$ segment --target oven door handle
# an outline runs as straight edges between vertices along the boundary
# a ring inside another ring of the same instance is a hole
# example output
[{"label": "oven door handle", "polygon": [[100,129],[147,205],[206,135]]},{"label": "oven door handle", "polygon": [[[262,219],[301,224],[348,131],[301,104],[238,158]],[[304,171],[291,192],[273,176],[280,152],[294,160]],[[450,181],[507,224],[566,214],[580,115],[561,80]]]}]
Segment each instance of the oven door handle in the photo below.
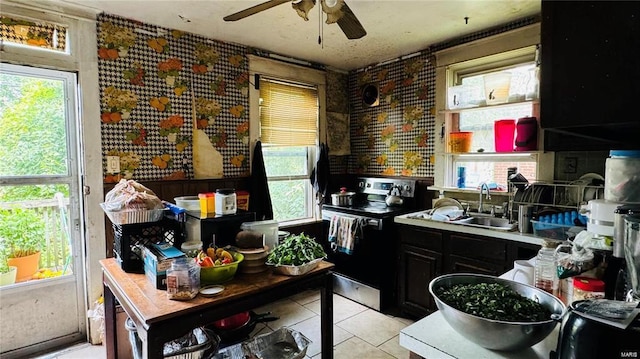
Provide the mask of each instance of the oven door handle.
[{"label": "oven door handle", "polygon": [[381,230],[382,224],[382,220],[380,219],[372,218],[368,217],[358,216],[347,214],[336,212],[331,212],[323,211],[323,220],[330,221],[333,216],[338,216],[351,218],[360,219],[365,221],[367,227],[372,227],[376,230]]}]

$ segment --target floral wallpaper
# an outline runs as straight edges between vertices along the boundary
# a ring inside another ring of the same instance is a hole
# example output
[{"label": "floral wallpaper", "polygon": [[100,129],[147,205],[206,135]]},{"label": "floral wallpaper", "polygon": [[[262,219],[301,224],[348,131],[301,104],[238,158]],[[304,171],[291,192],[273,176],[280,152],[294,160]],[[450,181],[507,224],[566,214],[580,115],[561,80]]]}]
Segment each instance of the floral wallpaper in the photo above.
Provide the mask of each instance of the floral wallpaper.
[{"label": "floral wallpaper", "polygon": [[[98,37],[97,41],[99,80],[101,96],[101,113],[100,120],[104,163],[104,182],[113,183],[124,177],[139,180],[161,180],[194,178],[193,160],[194,156],[193,134],[201,130],[209,142],[206,150],[215,152],[216,163],[210,163],[218,175],[224,177],[246,176],[249,172],[249,145],[248,89],[249,83],[246,47],[214,40],[176,30],[163,28],[101,13],[98,18]],[[120,169],[118,173],[107,173],[107,156],[119,157]]]},{"label": "floral wallpaper", "polygon": [[[433,176],[433,168],[430,159],[434,151],[433,137],[435,118],[435,67],[428,61],[428,53],[424,52],[418,56],[384,65],[360,70],[352,72],[349,77],[349,97],[351,105],[351,156],[349,160],[349,173],[390,176]],[[366,84],[377,84],[379,93],[379,105],[370,108],[362,103],[361,90]]]}]

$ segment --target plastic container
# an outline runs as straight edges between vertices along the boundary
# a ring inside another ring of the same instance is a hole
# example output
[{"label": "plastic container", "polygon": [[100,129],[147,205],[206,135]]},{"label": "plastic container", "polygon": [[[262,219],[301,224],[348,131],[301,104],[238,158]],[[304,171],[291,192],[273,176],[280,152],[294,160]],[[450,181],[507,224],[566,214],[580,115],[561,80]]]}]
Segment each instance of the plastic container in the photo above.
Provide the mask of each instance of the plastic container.
[{"label": "plastic container", "polygon": [[449,140],[449,151],[452,153],[461,153],[470,152],[471,148],[471,144],[473,135],[473,132],[451,132],[449,135],[450,139]]},{"label": "plastic container", "polygon": [[640,203],[640,151],[610,151],[610,158],[606,158],[605,169],[605,184],[604,199],[608,201],[627,203]]},{"label": "plastic container", "polygon": [[220,265],[211,267],[200,267],[200,284],[203,286],[217,284],[221,284],[230,281],[235,275],[238,269],[238,265],[244,260],[244,255],[238,252],[229,251],[234,258],[234,262],[227,264]]},{"label": "plastic container", "polygon": [[235,214],[237,211],[237,199],[235,189],[229,188],[224,188],[222,189],[217,189],[215,195],[215,213],[218,215],[226,215]]},{"label": "plastic container", "polygon": [[536,117],[524,117],[517,120],[516,124],[515,151],[533,151],[537,150],[538,146],[538,122]]},{"label": "plastic container", "polygon": [[514,149],[514,139],[515,135],[516,123],[515,119],[504,119],[502,120],[496,120],[494,123],[494,132],[495,152],[512,152]]},{"label": "plastic container", "polygon": [[188,300],[192,299],[198,294],[200,287],[200,266],[191,258],[177,258],[172,263],[171,268],[167,269],[167,295],[168,299],[177,300]]},{"label": "plastic container", "polygon": [[201,207],[200,206],[200,201],[198,196],[182,196],[180,197],[175,197],[174,200],[176,206],[180,207],[188,211],[199,211]]},{"label": "plastic container", "polygon": [[269,247],[269,252],[276,248],[278,244],[278,222],[275,220],[266,220],[264,221],[245,222],[240,225],[241,230],[246,230],[260,233],[264,235],[264,241],[265,245]]},{"label": "plastic container", "polygon": [[530,220],[531,224],[533,228],[534,235],[539,237],[552,239],[559,240],[567,240],[568,238],[567,231],[575,225],[567,225],[555,223]]},{"label": "plastic container", "polygon": [[483,76],[485,90],[486,104],[488,105],[499,104],[508,102],[510,89],[511,77],[511,73],[507,72],[502,72],[498,73],[494,73]]},{"label": "plastic container", "polygon": [[558,244],[550,241],[544,241],[541,248],[537,254],[534,272],[534,283],[535,287],[554,295],[558,295],[558,284],[557,267],[555,253],[555,249]]},{"label": "plastic container", "polygon": [[571,297],[571,302],[580,300],[593,299],[603,299],[605,296],[605,285],[604,281],[598,279],[580,276],[576,277],[573,277],[573,286]]}]

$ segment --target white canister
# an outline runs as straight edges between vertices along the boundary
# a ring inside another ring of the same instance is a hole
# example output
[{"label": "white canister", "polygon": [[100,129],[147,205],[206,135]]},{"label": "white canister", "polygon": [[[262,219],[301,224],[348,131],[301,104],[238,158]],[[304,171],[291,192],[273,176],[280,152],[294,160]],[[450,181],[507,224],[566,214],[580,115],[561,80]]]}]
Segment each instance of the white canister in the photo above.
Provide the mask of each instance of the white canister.
[{"label": "white canister", "polygon": [[224,215],[235,214],[237,210],[237,206],[235,189],[229,188],[224,188],[222,189],[217,189],[215,195],[215,213],[218,215]]}]

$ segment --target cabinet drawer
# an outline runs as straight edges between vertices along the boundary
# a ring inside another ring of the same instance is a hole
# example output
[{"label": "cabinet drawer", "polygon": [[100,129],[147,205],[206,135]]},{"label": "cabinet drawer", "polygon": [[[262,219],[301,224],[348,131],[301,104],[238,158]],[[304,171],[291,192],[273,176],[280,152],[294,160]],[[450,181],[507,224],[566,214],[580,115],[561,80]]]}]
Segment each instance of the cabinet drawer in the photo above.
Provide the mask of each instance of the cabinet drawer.
[{"label": "cabinet drawer", "polygon": [[425,229],[418,229],[405,226],[400,226],[399,229],[400,238],[402,243],[416,246],[420,248],[432,250],[438,252],[443,252],[443,234],[437,231]]},{"label": "cabinet drawer", "polygon": [[449,241],[450,243],[451,253],[465,257],[483,260],[489,260],[503,264],[506,260],[506,242],[485,237],[472,237],[451,233]]}]

